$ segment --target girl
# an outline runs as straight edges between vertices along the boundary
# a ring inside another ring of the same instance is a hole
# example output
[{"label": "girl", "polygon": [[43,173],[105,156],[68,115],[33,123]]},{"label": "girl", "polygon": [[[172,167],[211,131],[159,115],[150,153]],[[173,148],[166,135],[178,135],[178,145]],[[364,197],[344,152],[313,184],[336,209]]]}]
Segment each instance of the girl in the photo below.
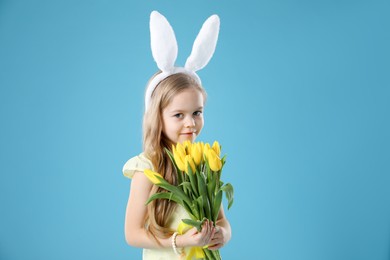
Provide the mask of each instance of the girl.
[{"label": "girl", "polygon": [[[162,71],[156,74],[148,83],[145,98],[145,110],[143,126],[143,142],[144,152],[128,161],[123,168],[124,175],[132,179],[125,220],[125,235],[127,243],[132,246],[144,248],[143,253],[143,259],[161,259],[166,260],[179,259],[178,255],[185,256],[191,247],[202,247],[207,245],[209,249],[214,250],[219,249],[231,239],[231,230],[230,225],[221,206],[217,222],[215,226],[209,221],[204,222],[201,233],[195,227],[180,235],[175,234],[181,219],[190,218],[182,207],[169,200],[155,200],[146,206],[145,202],[153,194],[162,190],[151,183],[143,173],[144,169],[151,169],[159,173],[169,182],[173,184],[177,183],[173,166],[169,158],[164,151],[164,148],[171,149],[172,145],[187,140],[194,141],[201,131],[204,123],[203,112],[206,98],[206,94],[195,71],[186,66],[185,68],[174,68],[173,64],[176,58],[172,59],[170,65],[166,66],[167,55],[162,58],[153,49],[153,22],[158,24],[160,32],[165,25],[164,39],[172,38],[173,31],[165,18],[156,12],[152,12],[151,20],[152,51],[158,66]],[[170,39],[171,43],[177,41]],[[166,34],[167,30],[172,32]],[[158,42],[163,41],[162,37]]]}]

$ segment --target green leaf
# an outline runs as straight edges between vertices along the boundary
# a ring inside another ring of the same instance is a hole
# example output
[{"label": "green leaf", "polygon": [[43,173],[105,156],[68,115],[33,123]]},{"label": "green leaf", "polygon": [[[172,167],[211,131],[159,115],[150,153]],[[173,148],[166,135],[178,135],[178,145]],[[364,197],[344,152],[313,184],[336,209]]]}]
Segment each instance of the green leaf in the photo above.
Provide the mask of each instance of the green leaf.
[{"label": "green leaf", "polygon": [[204,177],[203,176],[201,173],[198,173],[196,174],[198,187],[199,195],[207,195],[207,189]]},{"label": "green leaf", "polygon": [[216,195],[213,204],[213,219],[212,219],[214,223],[215,223],[218,217],[218,216],[222,201],[222,190],[219,190]]},{"label": "green leaf", "polygon": [[178,198],[175,194],[168,192],[163,192],[159,193],[156,193],[149,197],[149,198],[146,203],[146,205],[150,203],[152,201],[156,199],[166,199],[171,200],[183,206],[183,201]]},{"label": "green leaf", "polygon": [[192,214],[194,215],[196,219],[200,219],[201,217],[200,218],[199,208],[198,208],[196,200],[194,200],[190,206]]},{"label": "green leaf", "polygon": [[197,186],[198,186],[197,181],[196,174],[193,174],[193,173],[190,166],[188,166],[189,172],[188,174],[190,183],[192,188],[193,193],[198,197],[199,196],[199,192]]},{"label": "green leaf", "polygon": [[212,203],[214,200],[215,195],[213,190],[210,188],[211,184],[212,183],[208,183],[207,188],[208,186],[208,201],[210,209],[210,213],[211,217],[210,218],[214,217],[213,216],[212,213],[213,215],[213,203]]},{"label": "green leaf", "polygon": [[231,206],[232,206],[234,198],[234,191],[233,186],[229,183],[225,184],[225,185],[221,187],[221,190],[225,192],[226,199],[228,200],[228,208],[229,210]]},{"label": "green leaf", "polygon": [[165,147],[164,149],[165,151],[168,155],[173,164],[177,167],[176,163],[175,162],[173,154],[169,149]]},{"label": "green leaf", "polygon": [[178,185],[181,186],[184,188],[191,189],[191,183],[187,181],[186,182],[182,182],[182,183]]},{"label": "green leaf", "polygon": [[184,201],[183,200],[183,205],[182,205],[186,211],[188,214],[189,212],[190,217],[194,219],[198,219],[197,218],[194,214],[193,210],[192,210],[191,206]]},{"label": "green leaf", "polygon": [[209,193],[210,191],[211,193],[214,194],[216,193],[216,180],[215,175],[213,179],[212,177],[208,184]]},{"label": "green leaf", "polygon": [[218,191],[224,184],[224,182],[220,180],[219,181],[217,187]]},{"label": "green leaf", "polygon": [[199,192],[202,199],[202,208],[206,217],[210,219],[212,218],[212,215],[210,207],[208,193],[207,186],[205,182],[205,180],[202,174],[200,173],[196,173],[197,177]]},{"label": "green leaf", "polygon": [[177,187],[168,183],[165,184],[161,183],[157,186],[164,188],[164,189],[173,193],[177,196],[179,197],[179,199],[186,201],[189,205],[191,201],[190,199],[184,192],[181,188]]},{"label": "green leaf", "polygon": [[203,206],[205,210],[205,214],[208,219],[212,219],[212,217],[213,217],[210,203],[211,203],[209,199],[208,198],[207,193],[206,195],[203,199]]},{"label": "green leaf", "polygon": [[190,198],[192,198],[192,188],[190,183],[188,182],[183,182],[177,186],[182,189],[186,195]]},{"label": "green leaf", "polygon": [[201,219],[203,220],[198,220],[186,219],[182,219],[182,221],[186,224],[196,228],[199,232],[201,231],[202,227],[203,224],[206,219],[206,218]]},{"label": "green leaf", "polygon": [[224,155],[222,159],[221,157],[222,167],[223,169],[223,167],[226,162],[226,155]]},{"label": "green leaf", "polygon": [[205,217],[205,213],[203,205],[203,196],[198,197],[195,201],[197,202],[197,206],[199,210],[199,218],[203,218]]}]

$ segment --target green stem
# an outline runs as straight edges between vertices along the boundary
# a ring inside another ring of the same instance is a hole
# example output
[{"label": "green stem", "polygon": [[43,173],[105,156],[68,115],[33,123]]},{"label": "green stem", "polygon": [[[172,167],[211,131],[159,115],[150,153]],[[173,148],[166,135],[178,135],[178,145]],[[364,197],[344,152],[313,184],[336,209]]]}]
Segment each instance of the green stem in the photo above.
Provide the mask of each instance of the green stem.
[{"label": "green stem", "polygon": [[213,250],[206,249],[202,250],[204,251],[206,258],[204,259],[209,260],[220,260],[222,259],[220,254],[219,250]]},{"label": "green stem", "polygon": [[212,250],[204,249],[202,250],[204,251],[206,258],[204,259],[209,260],[214,260],[214,257],[212,252],[210,251]]}]

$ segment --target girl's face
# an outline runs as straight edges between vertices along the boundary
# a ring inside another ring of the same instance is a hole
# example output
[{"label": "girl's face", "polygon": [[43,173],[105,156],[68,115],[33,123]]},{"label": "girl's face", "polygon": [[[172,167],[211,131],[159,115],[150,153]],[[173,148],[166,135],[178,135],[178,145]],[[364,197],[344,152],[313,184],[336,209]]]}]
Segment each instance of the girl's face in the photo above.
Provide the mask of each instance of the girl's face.
[{"label": "girl's face", "polygon": [[203,127],[204,122],[203,115],[203,111],[204,99],[202,93],[198,90],[191,88],[185,90],[174,96],[169,105],[162,111],[163,125],[163,133],[174,143],[181,143],[186,140],[195,141],[196,138],[200,133]]}]

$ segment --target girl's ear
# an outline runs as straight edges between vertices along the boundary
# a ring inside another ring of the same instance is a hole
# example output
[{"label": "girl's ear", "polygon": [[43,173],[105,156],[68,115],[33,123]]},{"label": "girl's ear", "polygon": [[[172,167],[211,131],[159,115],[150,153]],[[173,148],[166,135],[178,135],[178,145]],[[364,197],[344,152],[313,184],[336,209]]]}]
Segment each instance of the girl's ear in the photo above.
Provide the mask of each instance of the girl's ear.
[{"label": "girl's ear", "polygon": [[173,30],[166,18],[157,11],[152,11],[150,18],[150,23],[151,45],[152,53],[153,57],[156,62],[159,69],[164,72],[173,70],[175,61],[177,57],[178,49],[176,38]]},{"label": "girl's ear", "polygon": [[191,54],[186,61],[185,68],[190,71],[197,71],[201,69],[207,65],[213,55],[215,50],[219,32],[220,22],[218,15],[212,15],[205,21],[199,33],[194,42]]}]

